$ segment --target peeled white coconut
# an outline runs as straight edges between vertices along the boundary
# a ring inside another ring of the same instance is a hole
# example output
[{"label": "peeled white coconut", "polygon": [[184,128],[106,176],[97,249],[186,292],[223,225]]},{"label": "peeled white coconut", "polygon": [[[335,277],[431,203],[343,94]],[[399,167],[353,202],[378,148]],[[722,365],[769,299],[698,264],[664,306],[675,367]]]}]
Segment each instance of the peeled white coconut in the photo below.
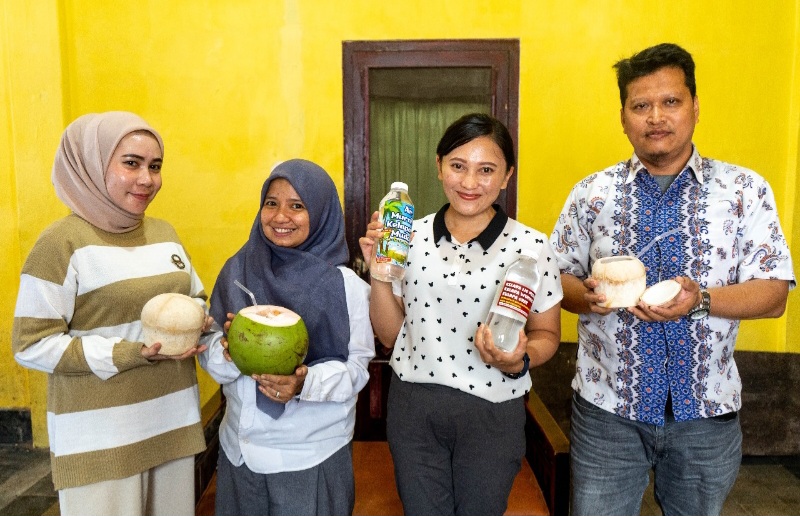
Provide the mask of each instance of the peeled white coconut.
[{"label": "peeled white coconut", "polygon": [[191,297],[175,293],[164,293],[154,297],[146,303],[142,310],[141,316],[145,345],[150,346],[157,341],[162,344],[160,355],[180,355],[197,345],[206,318],[204,309]]},{"label": "peeled white coconut", "polygon": [[671,280],[665,280],[655,284],[645,290],[640,299],[646,304],[652,306],[657,306],[664,305],[670,302],[678,295],[681,289],[681,285],[674,280],[670,279]]},{"label": "peeled white coconut", "polygon": [[261,374],[270,374],[285,375],[292,374],[305,358],[308,350],[309,340],[307,329],[303,320],[297,313],[284,307],[272,305],[257,305],[244,308],[238,312],[232,322],[227,335],[229,346],[229,352],[234,363],[244,375]]},{"label": "peeled white coconut", "polygon": [[594,289],[596,293],[605,295],[606,301],[598,306],[609,308],[619,308],[635,306],[646,289],[646,271],[644,265],[638,258],[631,256],[611,256],[598,259],[592,267],[592,277],[598,281],[598,286]]}]

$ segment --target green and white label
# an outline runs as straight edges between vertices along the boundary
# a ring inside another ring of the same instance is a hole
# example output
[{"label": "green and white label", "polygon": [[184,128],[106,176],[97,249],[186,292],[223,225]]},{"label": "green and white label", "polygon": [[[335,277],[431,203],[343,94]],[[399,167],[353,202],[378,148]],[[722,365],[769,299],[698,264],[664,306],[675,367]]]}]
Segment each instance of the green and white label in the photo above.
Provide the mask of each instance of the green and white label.
[{"label": "green and white label", "polygon": [[404,267],[406,262],[411,234],[414,212],[413,204],[396,199],[387,201],[383,207],[383,235],[379,241],[375,259],[377,263],[393,263]]}]

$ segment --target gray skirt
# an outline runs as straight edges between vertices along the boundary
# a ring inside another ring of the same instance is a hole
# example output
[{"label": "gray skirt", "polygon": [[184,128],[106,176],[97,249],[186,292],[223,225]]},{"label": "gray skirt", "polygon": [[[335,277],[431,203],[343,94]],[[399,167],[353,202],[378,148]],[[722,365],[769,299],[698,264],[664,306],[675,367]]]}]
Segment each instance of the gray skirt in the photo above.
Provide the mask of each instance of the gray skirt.
[{"label": "gray skirt", "polygon": [[215,515],[220,516],[296,516],[305,515],[336,516],[351,515],[354,507],[355,493],[352,459],[352,444],[348,444],[318,465],[305,470],[267,474],[254,473],[244,464],[238,467],[232,465],[222,450],[220,449],[217,472],[217,488],[215,502]]}]

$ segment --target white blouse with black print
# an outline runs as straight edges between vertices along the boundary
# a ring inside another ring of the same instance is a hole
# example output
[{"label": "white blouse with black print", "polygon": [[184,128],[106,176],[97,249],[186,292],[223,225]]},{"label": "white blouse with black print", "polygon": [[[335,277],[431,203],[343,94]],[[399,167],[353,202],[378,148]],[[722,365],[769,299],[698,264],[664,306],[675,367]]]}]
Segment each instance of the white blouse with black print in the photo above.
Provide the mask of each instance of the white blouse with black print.
[{"label": "white blouse with black print", "polygon": [[559,271],[546,235],[511,219],[495,204],[497,213],[489,225],[478,237],[467,243],[459,243],[449,234],[444,223],[445,206],[439,212],[413,222],[415,235],[410,247],[405,278],[393,285],[394,294],[402,297],[405,311],[405,319],[398,335],[391,359],[392,368],[401,380],[416,383],[435,383],[455,388],[493,402],[502,402],[522,396],[531,389],[530,375],[517,379],[506,378],[500,370],[484,363],[474,343],[474,335],[479,324],[484,322],[498,286],[502,281],[505,271],[524,249],[532,249],[539,252],[538,264],[541,282],[534,299],[532,311],[537,313],[546,311],[561,300],[562,294]]}]

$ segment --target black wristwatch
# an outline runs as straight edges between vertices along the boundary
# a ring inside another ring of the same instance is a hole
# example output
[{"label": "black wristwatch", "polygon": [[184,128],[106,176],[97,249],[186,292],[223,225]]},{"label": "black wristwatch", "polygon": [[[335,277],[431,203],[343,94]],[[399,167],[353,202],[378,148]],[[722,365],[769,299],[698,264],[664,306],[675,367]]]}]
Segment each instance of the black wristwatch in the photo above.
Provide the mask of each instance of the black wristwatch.
[{"label": "black wristwatch", "polygon": [[526,353],[522,356],[523,362],[523,367],[521,371],[517,373],[509,373],[503,372],[503,375],[511,379],[517,379],[521,378],[527,374],[529,370],[529,364],[530,360],[528,354]]},{"label": "black wristwatch", "polygon": [[687,315],[690,319],[694,320],[698,320],[704,318],[708,316],[710,312],[710,293],[704,289],[700,291],[701,297],[700,303],[691,309],[689,311]]}]

